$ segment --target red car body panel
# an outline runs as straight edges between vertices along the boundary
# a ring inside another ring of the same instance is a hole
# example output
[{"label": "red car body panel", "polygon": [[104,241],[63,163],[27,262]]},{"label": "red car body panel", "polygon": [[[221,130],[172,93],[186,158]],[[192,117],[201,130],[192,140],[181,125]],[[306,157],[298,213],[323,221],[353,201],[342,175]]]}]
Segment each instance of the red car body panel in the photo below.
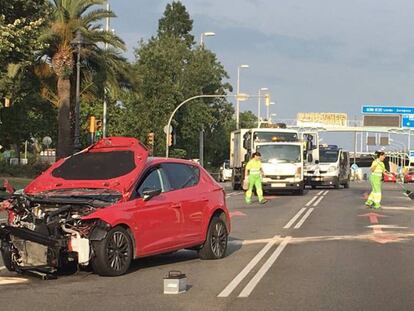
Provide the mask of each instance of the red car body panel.
[{"label": "red car body panel", "polygon": [[135,168],[127,174],[116,178],[104,180],[68,180],[52,176],[52,172],[70,158],[62,159],[53,164],[49,169],[44,172],[30,183],[25,189],[25,193],[30,195],[50,190],[78,188],[98,188],[115,190],[122,193],[123,197],[129,197],[131,188],[144,167],[148,156],[148,150],[134,138],[120,137],[110,137],[101,140],[80,152],[80,153],[91,152],[89,153],[99,152],[122,151],[134,151]]},{"label": "red car body panel", "polygon": [[408,183],[413,182],[414,182],[414,173],[409,173],[405,175],[404,178],[404,182]]},{"label": "red car body panel", "polygon": [[384,182],[391,182],[395,183],[397,180],[396,175],[392,173],[384,173],[383,176]]},{"label": "red car body panel", "polygon": [[[190,161],[175,159],[153,158],[148,161],[141,171],[141,176],[151,167],[166,163],[175,163],[196,166],[200,171],[199,183],[194,186],[162,193],[148,201],[144,201],[140,198],[136,198],[130,193],[130,197],[113,205],[96,211],[82,219],[101,219],[112,226],[123,225],[128,227],[134,238],[135,246],[135,257],[142,257],[203,244],[205,240],[210,220],[216,212],[224,212],[228,231],[231,231],[230,217],[225,200],[225,194],[221,186],[199,165]],[[139,176],[134,185],[139,181]]]}]

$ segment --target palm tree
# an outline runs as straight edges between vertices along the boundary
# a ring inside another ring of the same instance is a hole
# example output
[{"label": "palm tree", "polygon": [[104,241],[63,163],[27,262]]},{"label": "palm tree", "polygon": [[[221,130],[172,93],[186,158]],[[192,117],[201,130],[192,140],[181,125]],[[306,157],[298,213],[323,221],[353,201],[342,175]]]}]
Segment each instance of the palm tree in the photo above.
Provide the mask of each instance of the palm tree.
[{"label": "palm tree", "polygon": [[[113,12],[102,8],[105,0],[53,0],[52,5],[53,15],[49,26],[42,37],[43,42],[47,43],[47,48],[41,52],[42,59],[48,62],[56,79],[56,94],[58,110],[58,134],[57,157],[62,158],[73,153],[73,142],[72,113],[74,105],[74,77],[76,72],[75,65],[75,48],[71,44],[78,29],[88,44],[82,46],[81,52],[83,81],[91,81],[84,88],[84,92],[90,92],[99,97],[98,92],[102,91],[106,82],[114,85],[118,85],[117,81],[127,75],[127,65],[125,59],[120,55],[120,51],[125,49],[124,41],[111,32],[102,31],[99,22],[108,17],[116,17]],[[103,49],[103,44],[107,45],[109,49]]]}]

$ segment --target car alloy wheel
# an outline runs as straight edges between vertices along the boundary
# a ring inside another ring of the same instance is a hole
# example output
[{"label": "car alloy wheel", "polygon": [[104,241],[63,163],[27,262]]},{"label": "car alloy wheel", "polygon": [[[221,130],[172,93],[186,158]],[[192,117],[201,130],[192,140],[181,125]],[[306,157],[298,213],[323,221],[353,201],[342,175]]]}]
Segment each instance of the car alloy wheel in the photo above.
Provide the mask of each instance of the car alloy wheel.
[{"label": "car alloy wheel", "polygon": [[107,243],[107,257],[109,266],[116,271],[120,271],[124,270],[126,265],[129,265],[129,248],[128,237],[122,232],[119,231],[114,233]]},{"label": "car alloy wheel", "polygon": [[214,227],[214,230],[212,231],[211,242],[211,249],[217,258],[221,258],[223,255],[226,249],[227,243],[227,231],[224,224],[221,222],[217,222]]}]

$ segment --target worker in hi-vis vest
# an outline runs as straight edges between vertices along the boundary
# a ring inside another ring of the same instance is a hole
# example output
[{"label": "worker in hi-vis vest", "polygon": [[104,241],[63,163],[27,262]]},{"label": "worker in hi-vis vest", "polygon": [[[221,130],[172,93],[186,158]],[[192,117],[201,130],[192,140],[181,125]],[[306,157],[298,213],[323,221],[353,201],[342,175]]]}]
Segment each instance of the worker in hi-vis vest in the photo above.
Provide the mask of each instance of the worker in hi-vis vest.
[{"label": "worker in hi-vis vest", "polygon": [[377,158],[372,163],[371,168],[371,172],[370,181],[372,190],[365,204],[365,205],[369,207],[377,208],[377,209],[381,207],[381,201],[382,197],[381,188],[382,184],[383,174],[386,170],[384,162],[385,158],[385,152],[377,152]]},{"label": "worker in hi-vis vest", "polygon": [[248,184],[248,188],[245,195],[246,204],[250,204],[251,202],[253,187],[255,187],[256,191],[259,201],[259,203],[263,204],[267,202],[267,200],[263,198],[262,181],[262,175],[263,173],[261,159],[261,154],[258,152],[252,154],[252,158],[247,164],[245,168],[245,179],[247,179]]}]

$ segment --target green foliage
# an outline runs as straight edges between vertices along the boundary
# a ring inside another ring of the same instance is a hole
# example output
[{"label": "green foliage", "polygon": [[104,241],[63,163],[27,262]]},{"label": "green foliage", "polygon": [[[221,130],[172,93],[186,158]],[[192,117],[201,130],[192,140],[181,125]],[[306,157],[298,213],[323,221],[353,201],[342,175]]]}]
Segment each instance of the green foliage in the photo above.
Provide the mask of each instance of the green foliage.
[{"label": "green foliage", "polygon": [[[15,177],[34,178],[38,176],[50,166],[49,164],[40,162],[30,163],[27,165],[9,165],[4,161],[0,161],[0,176],[4,178],[5,177]],[[22,183],[21,181],[16,183],[12,183],[12,185],[18,188],[23,187],[28,183],[24,181]],[[0,185],[1,187],[3,183],[1,183]]]},{"label": "green foliage", "polygon": [[254,113],[249,110],[250,111],[241,112],[239,122],[240,120],[240,128],[253,128],[257,127],[258,123],[257,117]]},{"label": "green foliage", "polygon": [[42,30],[46,23],[49,9],[49,2],[45,0],[0,0],[0,70],[4,70],[9,63],[31,62],[35,51],[45,47],[39,39]]}]

